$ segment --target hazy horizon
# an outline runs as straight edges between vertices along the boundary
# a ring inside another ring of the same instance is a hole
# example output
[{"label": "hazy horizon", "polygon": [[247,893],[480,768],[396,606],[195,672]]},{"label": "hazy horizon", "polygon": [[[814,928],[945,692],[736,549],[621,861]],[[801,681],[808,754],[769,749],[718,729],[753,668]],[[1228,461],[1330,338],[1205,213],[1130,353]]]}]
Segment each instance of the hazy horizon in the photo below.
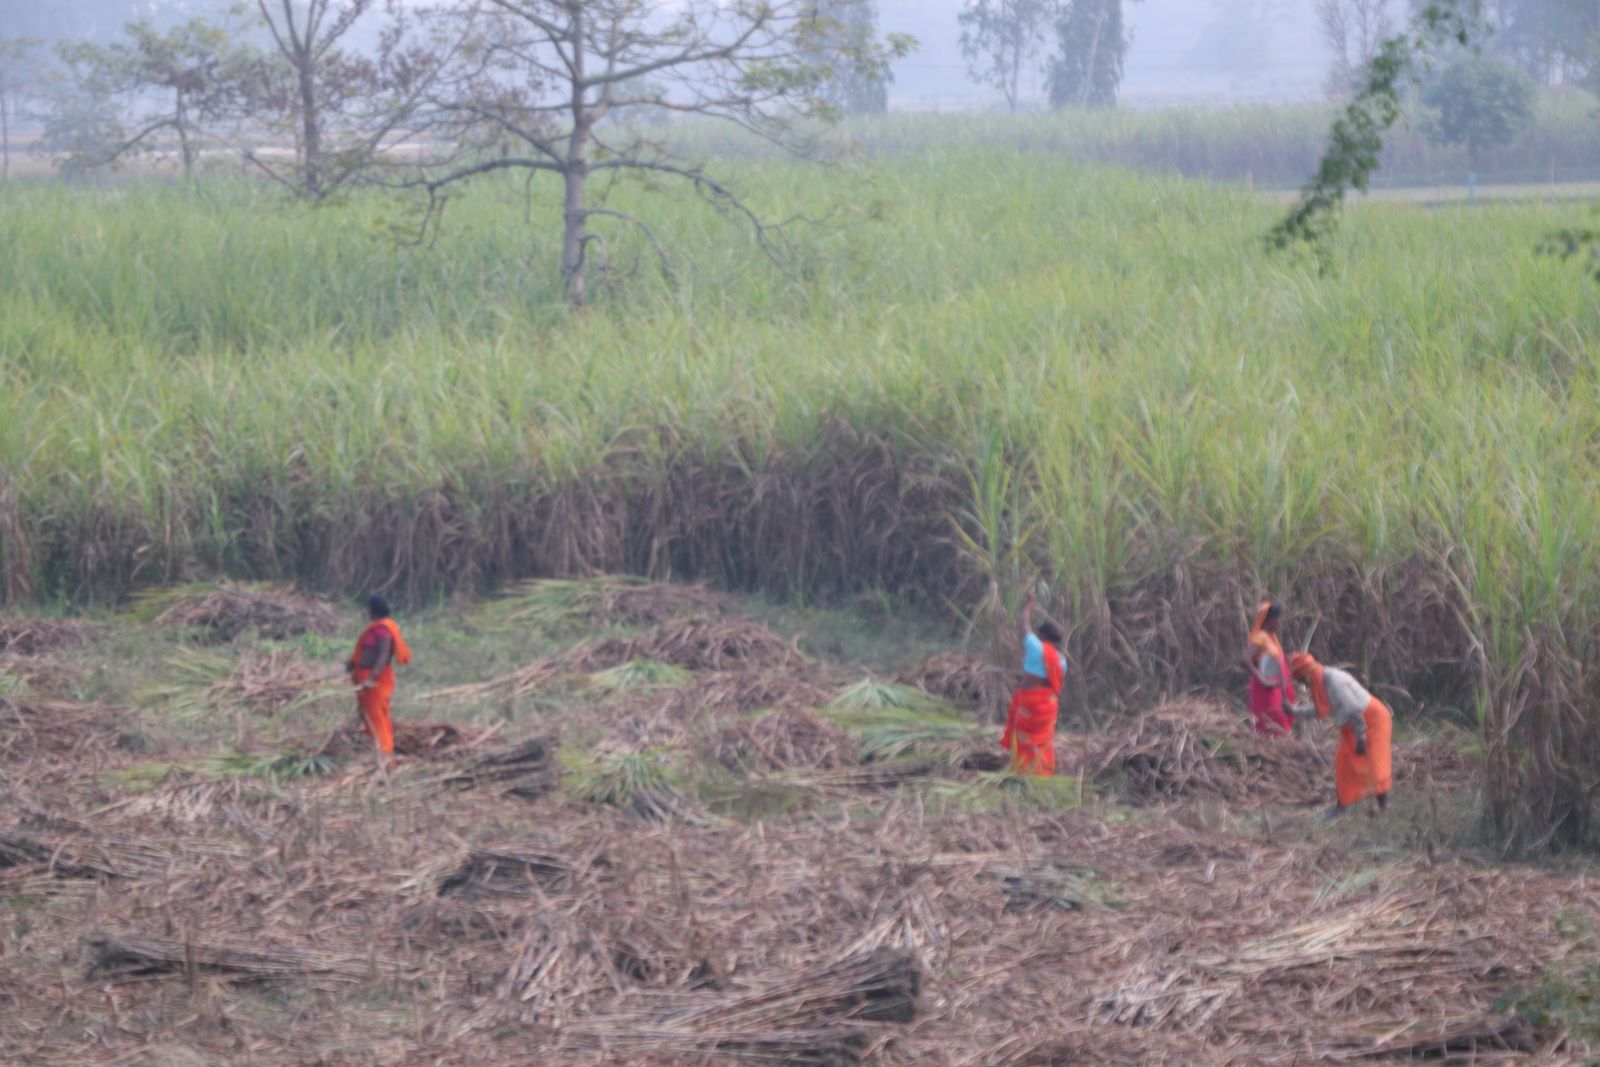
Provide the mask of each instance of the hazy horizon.
[{"label": "hazy horizon", "polygon": [[[1202,104],[1246,100],[1301,101],[1319,96],[1330,57],[1318,34],[1311,0],[1125,0],[1125,15],[1132,37],[1120,99],[1131,107],[1175,103]],[[889,103],[896,110],[967,109],[1001,105],[998,92],[972,81],[960,51],[958,15],[968,0],[878,0],[880,30],[913,34],[921,44],[915,53],[895,65]],[[222,0],[58,0],[46,7],[31,0],[0,0],[0,36],[58,37],[67,33],[105,40],[117,34],[125,14],[165,11],[172,15],[208,13],[226,5]],[[1036,72],[1026,80],[1025,106],[1042,106],[1044,80]],[[354,39],[368,45],[371,31],[359,27]]]},{"label": "hazy horizon", "polygon": [[[1311,0],[1127,0],[1124,14],[1134,39],[1127,58],[1120,99],[1130,106],[1258,100],[1303,101],[1320,97],[1331,55],[1319,36]],[[960,50],[957,17],[966,0],[879,0],[880,26],[884,31],[912,33],[921,45],[913,55],[895,65],[895,81],[890,92],[891,108],[909,110],[1001,106],[999,93],[971,81]],[[1030,78],[1026,95],[1031,106],[1042,106],[1043,77]]]}]

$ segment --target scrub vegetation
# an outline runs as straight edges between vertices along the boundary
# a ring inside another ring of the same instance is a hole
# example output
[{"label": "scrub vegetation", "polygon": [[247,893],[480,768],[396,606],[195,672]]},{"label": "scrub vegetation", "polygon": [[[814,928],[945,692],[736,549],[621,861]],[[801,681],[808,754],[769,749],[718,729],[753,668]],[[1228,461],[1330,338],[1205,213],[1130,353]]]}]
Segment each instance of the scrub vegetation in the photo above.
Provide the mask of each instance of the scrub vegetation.
[{"label": "scrub vegetation", "polygon": [[[1230,182],[1251,182],[1260,187],[1296,189],[1318,168],[1336,110],[1334,104],[1242,105],[1227,108],[1138,110],[1067,108],[1046,113],[1017,114],[894,114],[876,119],[855,119],[844,129],[845,137],[860,153],[880,159],[978,147]],[[1570,88],[1542,93],[1533,103],[1531,122],[1506,143],[1480,149],[1477,170],[1480,180],[1511,183],[1588,181],[1600,177],[1600,125],[1593,121],[1599,101],[1588,91]],[[1380,170],[1371,178],[1374,188],[1465,184],[1474,167],[1468,147],[1443,143],[1433,136],[1436,112],[1418,97],[1408,102],[1396,127],[1384,139]],[[770,156],[772,148],[709,129],[701,135],[724,151]]]}]

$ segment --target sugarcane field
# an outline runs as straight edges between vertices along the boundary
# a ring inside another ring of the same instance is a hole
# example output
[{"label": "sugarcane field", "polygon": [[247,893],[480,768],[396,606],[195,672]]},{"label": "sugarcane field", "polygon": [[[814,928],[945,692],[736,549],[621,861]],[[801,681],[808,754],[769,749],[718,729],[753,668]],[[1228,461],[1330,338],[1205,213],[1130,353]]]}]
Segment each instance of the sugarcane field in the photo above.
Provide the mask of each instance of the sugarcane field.
[{"label": "sugarcane field", "polygon": [[1600,1063],[1600,17],[1590,0],[0,0],[0,1067],[1307,1067],[1312,1064],[1582,1067]]}]

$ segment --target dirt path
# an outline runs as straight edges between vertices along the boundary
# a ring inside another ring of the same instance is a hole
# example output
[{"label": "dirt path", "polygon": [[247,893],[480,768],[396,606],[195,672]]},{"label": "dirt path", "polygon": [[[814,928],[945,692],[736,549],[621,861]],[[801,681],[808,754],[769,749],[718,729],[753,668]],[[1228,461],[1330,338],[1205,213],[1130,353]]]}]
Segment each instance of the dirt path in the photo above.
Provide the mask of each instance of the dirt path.
[{"label": "dirt path", "polygon": [[[1476,203],[1541,203],[1600,200],[1600,181],[1502,184],[1481,184],[1476,191]],[[1402,204],[1426,206],[1465,205],[1472,200],[1464,180],[1461,184],[1405,187],[1375,188],[1350,200],[1350,204]],[[1291,203],[1298,197],[1298,190],[1271,190],[1260,193],[1264,198],[1275,203]]]}]

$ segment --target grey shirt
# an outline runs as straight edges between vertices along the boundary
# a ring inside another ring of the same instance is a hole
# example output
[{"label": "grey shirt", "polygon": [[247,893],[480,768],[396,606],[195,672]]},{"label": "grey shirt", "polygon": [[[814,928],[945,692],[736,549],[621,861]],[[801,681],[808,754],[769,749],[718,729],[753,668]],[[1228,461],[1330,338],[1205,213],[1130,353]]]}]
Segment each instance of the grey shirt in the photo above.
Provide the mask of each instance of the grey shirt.
[{"label": "grey shirt", "polygon": [[[1338,668],[1323,667],[1323,675],[1333,721],[1337,727],[1350,726],[1358,742],[1365,744],[1366,734],[1365,711],[1372,699],[1372,695],[1349,673]],[[1315,715],[1315,706],[1308,702],[1303,702],[1292,709],[1297,716]]]}]

